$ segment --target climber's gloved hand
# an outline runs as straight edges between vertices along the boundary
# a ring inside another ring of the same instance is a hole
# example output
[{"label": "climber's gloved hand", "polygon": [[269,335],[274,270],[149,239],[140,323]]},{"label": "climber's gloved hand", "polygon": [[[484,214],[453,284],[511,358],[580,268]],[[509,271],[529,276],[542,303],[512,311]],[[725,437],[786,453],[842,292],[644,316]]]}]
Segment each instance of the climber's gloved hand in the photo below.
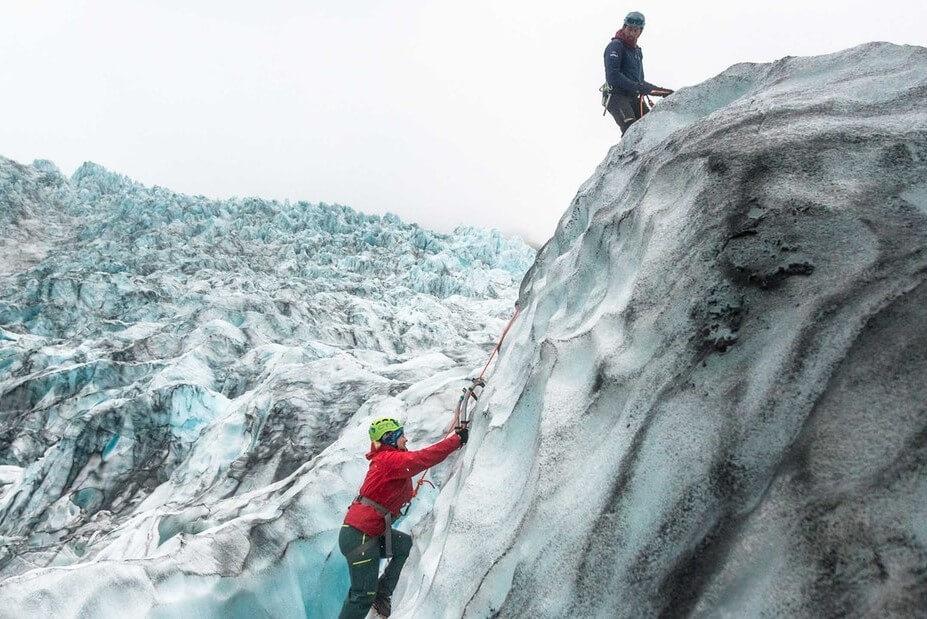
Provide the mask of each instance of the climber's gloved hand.
[{"label": "climber's gloved hand", "polygon": [[456,434],[460,437],[461,445],[465,445],[468,440],[469,431],[467,427],[458,426],[456,429]]}]

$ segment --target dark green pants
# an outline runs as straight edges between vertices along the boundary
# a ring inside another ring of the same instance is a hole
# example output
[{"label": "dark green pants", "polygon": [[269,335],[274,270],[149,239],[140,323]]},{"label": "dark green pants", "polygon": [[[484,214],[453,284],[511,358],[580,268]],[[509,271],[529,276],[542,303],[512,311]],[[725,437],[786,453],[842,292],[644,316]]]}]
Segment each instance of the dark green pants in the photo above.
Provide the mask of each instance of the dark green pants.
[{"label": "dark green pants", "polygon": [[399,575],[411,549],[413,539],[407,534],[392,528],[392,543],[393,557],[387,566],[382,577],[378,581],[380,559],[384,551],[382,536],[373,538],[348,525],[343,525],[339,537],[339,546],[348,563],[351,584],[347,598],[341,610],[340,619],[363,619],[371,608],[378,591],[390,597],[398,581]]}]

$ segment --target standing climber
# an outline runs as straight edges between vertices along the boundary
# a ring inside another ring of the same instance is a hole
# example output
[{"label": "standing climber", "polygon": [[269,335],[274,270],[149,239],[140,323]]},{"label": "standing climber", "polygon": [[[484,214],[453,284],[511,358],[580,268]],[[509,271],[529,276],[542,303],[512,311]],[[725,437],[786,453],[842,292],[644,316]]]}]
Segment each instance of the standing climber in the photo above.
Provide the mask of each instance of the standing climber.
[{"label": "standing climber", "polygon": [[625,18],[622,28],[618,30],[604,51],[606,83],[602,88],[604,105],[616,121],[623,135],[629,126],[650,110],[644,99],[645,95],[664,96],[672,95],[672,90],[657,87],[645,81],[642,60],[642,50],[636,43],[643,30],[645,23],[643,14],[632,10]]},{"label": "standing climber", "polygon": [[[359,619],[365,617],[372,606],[381,616],[389,617],[391,609],[391,596],[412,546],[412,537],[391,527],[392,520],[399,515],[402,507],[412,499],[414,493],[412,482],[413,476],[441,462],[455,450],[468,442],[468,429],[462,426],[438,443],[417,451],[407,451],[403,427],[398,421],[388,418],[379,418],[370,425],[369,434],[372,443],[370,452],[366,454],[370,466],[358,496],[348,509],[339,538],[339,547],[348,562],[351,585],[340,615],[341,619]],[[378,579],[380,557],[391,558],[382,577]]]}]

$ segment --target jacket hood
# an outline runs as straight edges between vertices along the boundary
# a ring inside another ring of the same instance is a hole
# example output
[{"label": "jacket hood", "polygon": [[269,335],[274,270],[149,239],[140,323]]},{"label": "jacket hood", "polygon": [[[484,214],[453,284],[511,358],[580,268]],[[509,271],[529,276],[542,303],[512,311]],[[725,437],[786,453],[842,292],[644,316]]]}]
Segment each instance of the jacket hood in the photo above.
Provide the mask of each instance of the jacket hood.
[{"label": "jacket hood", "polygon": [[365,456],[366,459],[371,460],[377,454],[384,451],[401,451],[394,446],[383,444],[379,447],[375,447],[374,443],[371,443],[370,450]]}]

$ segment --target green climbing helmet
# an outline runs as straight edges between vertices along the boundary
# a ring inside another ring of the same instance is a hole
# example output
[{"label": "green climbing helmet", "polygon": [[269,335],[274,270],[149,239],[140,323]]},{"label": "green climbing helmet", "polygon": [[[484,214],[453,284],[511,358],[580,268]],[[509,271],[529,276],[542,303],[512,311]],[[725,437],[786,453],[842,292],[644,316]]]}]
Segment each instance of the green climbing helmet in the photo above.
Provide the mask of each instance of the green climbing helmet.
[{"label": "green climbing helmet", "polygon": [[370,439],[375,442],[379,442],[382,437],[386,434],[402,428],[402,424],[395,419],[383,417],[385,418],[378,418],[371,423],[369,430]]}]

